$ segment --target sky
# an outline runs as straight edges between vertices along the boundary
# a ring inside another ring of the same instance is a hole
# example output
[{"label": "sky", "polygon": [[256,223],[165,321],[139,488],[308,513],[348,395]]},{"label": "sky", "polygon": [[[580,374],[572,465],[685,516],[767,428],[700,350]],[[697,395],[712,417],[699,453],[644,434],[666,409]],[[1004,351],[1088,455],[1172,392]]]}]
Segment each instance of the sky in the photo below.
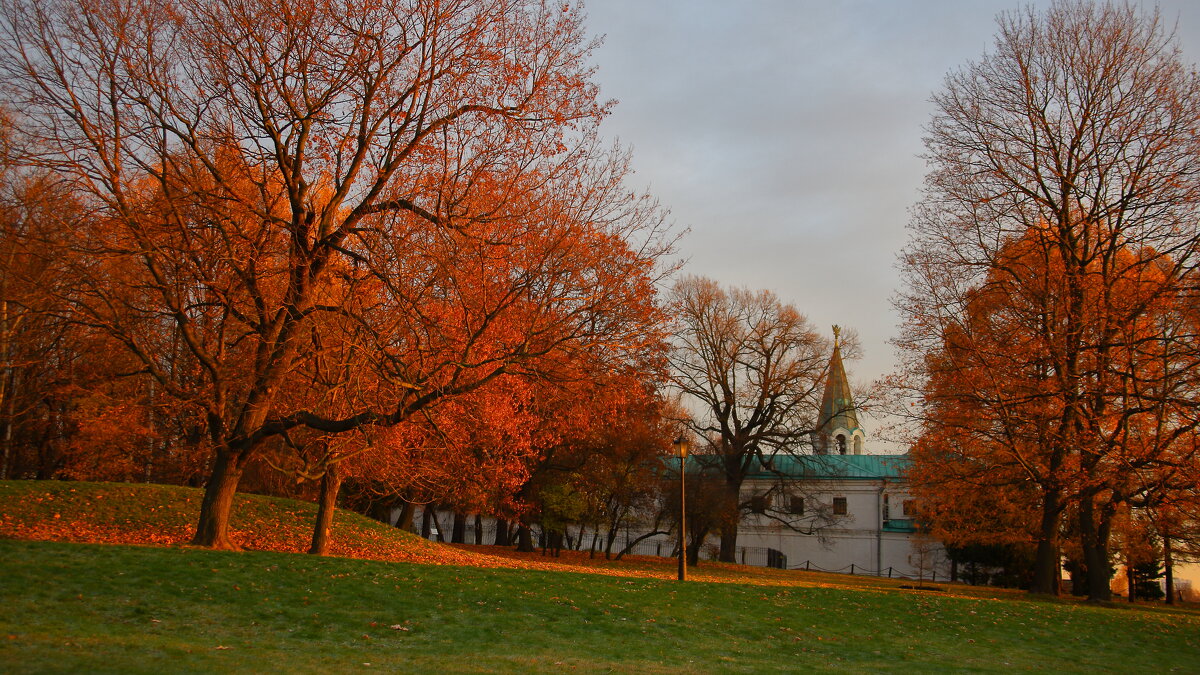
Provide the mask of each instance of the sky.
[{"label": "sky", "polygon": [[[830,334],[833,323],[857,330],[863,349],[862,359],[846,362],[852,381],[859,389],[894,370],[895,352],[890,343],[901,319],[890,303],[899,286],[897,256],[905,241],[910,207],[918,201],[926,167],[921,157],[923,128],[934,111],[928,99],[941,88],[946,75],[991,51],[998,14],[1026,6],[1022,1],[879,0],[860,2],[791,0],[587,0],[588,30],[605,41],[593,54],[602,97],[618,101],[603,133],[632,147],[635,172],[630,185],[649,189],[670,212],[677,227],[689,230],[678,246],[685,273],[710,277],[728,286],[770,290],[802,311],[817,328]],[[1174,26],[1187,63],[1200,62],[1200,3],[1160,2],[1161,16]],[[905,450],[873,434],[870,418],[863,419],[872,452]]]}]

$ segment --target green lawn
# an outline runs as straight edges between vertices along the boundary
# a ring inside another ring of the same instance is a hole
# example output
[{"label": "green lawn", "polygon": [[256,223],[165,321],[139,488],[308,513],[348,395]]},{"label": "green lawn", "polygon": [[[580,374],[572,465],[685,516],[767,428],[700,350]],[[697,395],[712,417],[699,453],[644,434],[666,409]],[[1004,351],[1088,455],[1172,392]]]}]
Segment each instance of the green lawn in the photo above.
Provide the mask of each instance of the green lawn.
[{"label": "green lawn", "polygon": [[0,540],[0,662],[6,672],[164,672],[215,671],[333,672],[373,670],[396,672],[591,672],[949,671],[1196,672],[1200,665],[1200,613],[1156,608],[1094,607],[1068,602],[952,597],[941,594],[882,588],[789,587],[672,581],[562,572],[408,564],[266,552],[231,553],[189,549]]}]

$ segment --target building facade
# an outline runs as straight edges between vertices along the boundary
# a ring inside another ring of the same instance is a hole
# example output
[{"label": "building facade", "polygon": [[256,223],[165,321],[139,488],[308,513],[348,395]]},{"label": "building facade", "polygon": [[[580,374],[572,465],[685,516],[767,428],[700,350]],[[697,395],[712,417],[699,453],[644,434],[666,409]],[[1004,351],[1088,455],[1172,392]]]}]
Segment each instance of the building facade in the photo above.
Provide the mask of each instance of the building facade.
[{"label": "building facade", "polygon": [[742,488],[743,503],[751,504],[750,512],[740,520],[738,546],[778,551],[770,557],[794,568],[917,578],[948,575],[949,564],[941,544],[918,531],[914,518],[915,511],[905,475],[910,462],[908,455],[873,455],[868,452],[865,435],[842,360],[839,327],[834,326],[834,344],[812,443],[813,455],[775,455],[749,475]]},{"label": "building facade", "polygon": [[749,506],[739,524],[738,543],[742,558],[793,568],[924,579],[948,576],[949,564],[942,546],[916,528],[914,504],[904,475],[911,461],[907,455],[871,455],[841,356],[839,327],[834,326],[834,344],[812,442],[812,454],[776,454],[757,464],[742,484],[741,503]]},{"label": "building facade", "polygon": [[[839,328],[834,326],[835,339],[810,454],[778,453],[756,464],[742,485],[741,504],[749,506],[739,522],[737,561],[757,565],[883,576],[931,579],[948,578],[950,564],[941,545],[918,530],[905,473],[911,461],[907,455],[871,455],[841,358]],[[676,550],[675,534],[647,536],[648,532],[631,525],[617,534],[617,549],[628,543],[635,554],[672,555]],[[476,528],[485,528],[479,539],[491,544],[496,524],[489,517],[467,525],[467,541],[473,541]],[[426,536],[442,539],[453,514],[438,511]],[[704,470],[705,456],[692,456],[688,462],[689,483]],[[571,527],[567,538],[578,546],[594,534]],[[700,550],[703,558],[717,558],[714,540]]]}]

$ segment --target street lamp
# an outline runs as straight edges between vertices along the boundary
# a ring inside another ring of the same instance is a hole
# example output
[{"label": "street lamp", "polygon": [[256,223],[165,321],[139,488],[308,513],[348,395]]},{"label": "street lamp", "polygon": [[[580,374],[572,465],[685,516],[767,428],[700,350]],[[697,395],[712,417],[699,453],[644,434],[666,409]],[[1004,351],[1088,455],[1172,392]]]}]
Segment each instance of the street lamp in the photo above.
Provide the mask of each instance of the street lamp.
[{"label": "street lamp", "polygon": [[679,509],[679,546],[678,581],[686,581],[686,530],[685,507],[685,463],[689,449],[689,443],[682,435],[672,442],[679,460],[680,478]]}]

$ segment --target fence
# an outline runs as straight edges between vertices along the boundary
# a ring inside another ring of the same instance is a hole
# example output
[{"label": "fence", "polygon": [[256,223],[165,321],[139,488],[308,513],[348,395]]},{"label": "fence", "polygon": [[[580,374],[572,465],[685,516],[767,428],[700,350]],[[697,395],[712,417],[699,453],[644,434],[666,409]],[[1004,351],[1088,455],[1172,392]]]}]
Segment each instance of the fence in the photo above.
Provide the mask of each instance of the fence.
[{"label": "fence", "polygon": [[[894,568],[890,566],[885,569],[874,570],[869,567],[853,564],[837,568],[829,569],[814,565],[809,560],[789,569],[856,575],[906,579],[912,578],[910,574],[901,574]],[[937,582],[937,570],[932,568],[929,581]],[[948,580],[947,576],[943,575],[943,580]]]},{"label": "fence", "polygon": [[[862,565],[852,564],[838,568],[823,568],[808,561],[789,567],[787,555],[776,549],[764,547],[737,547],[734,560],[743,565],[857,575],[896,578],[912,578],[912,574],[902,574],[893,567],[877,570]],[[614,554],[628,546],[628,554],[662,557],[675,557],[678,553],[677,542],[656,538],[647,539],[633,544],[627,533],[614,542]],[[590,550],[591,537],[581,532],[570,532],[563,546],[577,550]],[[437,519],[430,535],[431,540],[449,541],[451,529]],[[485,522],[481,528],[479,541],[489,545],[495,543],[496,529],[494,523]],[[467,520],[463,539],[467,543],[475,543],[475,522]],[[710,545],[701,551],[701,558],[707,560],[718,560],[718,549]],[[531,528],[534,542],[542,542],[542,531],[536,525]],[[931,570],[930,581],[937,582],[937,569]],[[599,544],[603,547],[603,536]]]},{"label": "fence", "polygon": [[[627,555],[640,555],[662,557],[675,557],[678,553],[677,542],[652,537],[632,544],[629,535],[619,536],[614,543],[614,554],[627,547]],[[787,556],[778,550],[764,547],[737,547],[734,558],[739,564],[788,569]],[[590,550],[591,537],[581,532],[569,532],[563,547],[579,550]],[[436,518],[429,537],[433,541],[450,541],[451,528]],[[485,523],[481,529],[479,541],[485,544],[495,544],[496,526],[492,523]],[[464,532],[464,542],[473,544],[476,540],[474,523],[468,519]],[[717,560],[717,549],[709,547],[701,552],[701,558],[709,560]],[[542,542],[542,531],[536,525],[530,528],[535,542]],[[598,543],[603,546],[603,536]]]}]

